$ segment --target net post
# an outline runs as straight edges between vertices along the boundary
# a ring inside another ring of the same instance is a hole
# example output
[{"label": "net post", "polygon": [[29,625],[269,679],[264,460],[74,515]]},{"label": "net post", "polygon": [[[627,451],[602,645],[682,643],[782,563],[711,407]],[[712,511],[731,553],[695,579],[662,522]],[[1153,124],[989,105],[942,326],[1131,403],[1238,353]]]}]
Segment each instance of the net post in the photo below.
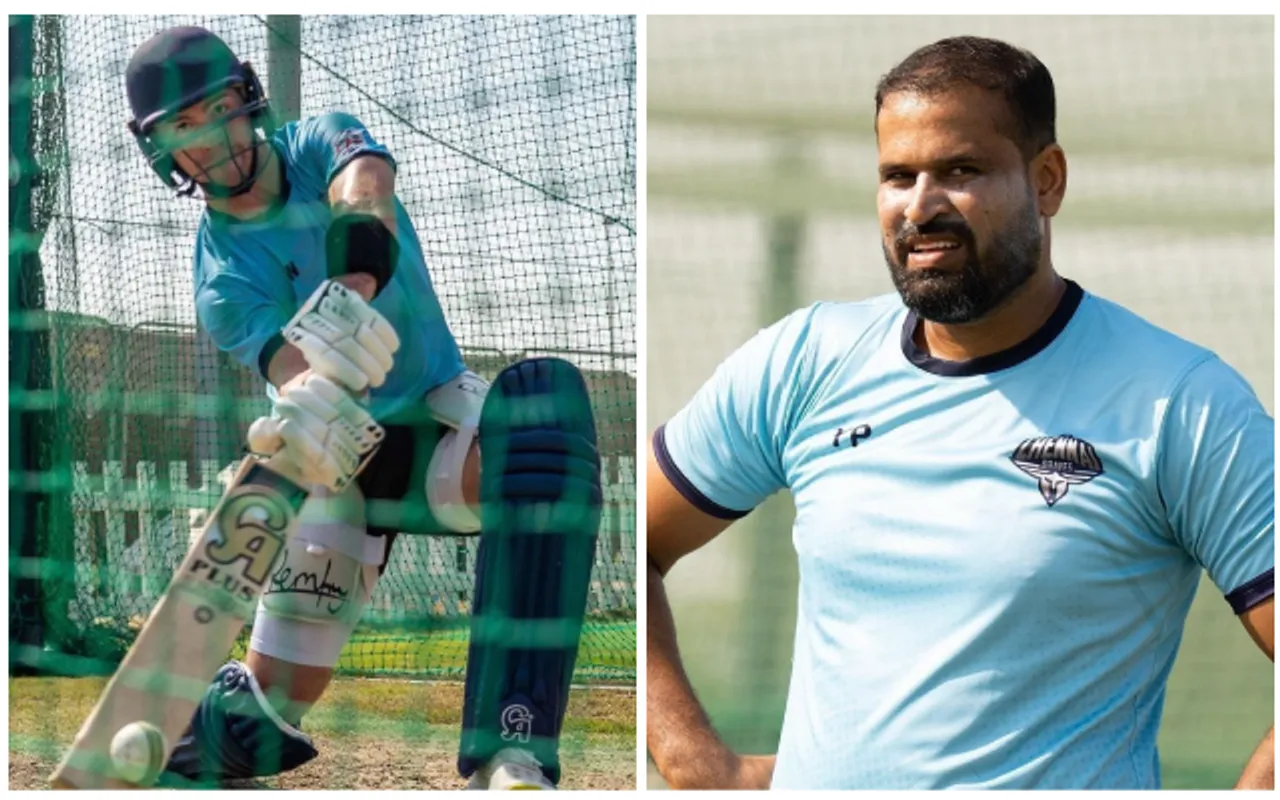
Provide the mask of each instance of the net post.
[{"label": "net post", "polygon": [[[10,238],[23,244],[10,248],[9,292],[11,357],[10,362],[10,388],[28,389],[28,365],[31,355],[28,333],[25,327],[14,329],[15,319],[27,321],[28,300],[25,290],[26,269],[37,256],[28,248],[31,225],[30,205],[33,159],[31,147],[33,20],[31,15],[10,16],[9,31],[9,124],[11,165],[17,179],[10,182],[9,223]],[[22,575],[21,566],[34,540],[34,497],[29,489],[15,487],[12,491],[9,509],[9,667],[11,675],[24,673],[17,645],[22,642],[39,646],[38,601],[38,585]],[[32,458],[30,443],[24,433],[24,414],[20,407],[11,404],[9,414],[9,446],[11,470],[17,468],[29,478]]]},{"label": "net post", "polygon": [[277,118],[281,124],[299,119],[301,110],[301,59],[300,54],[301,32],[301,15],[267,15],[268,95]]}]

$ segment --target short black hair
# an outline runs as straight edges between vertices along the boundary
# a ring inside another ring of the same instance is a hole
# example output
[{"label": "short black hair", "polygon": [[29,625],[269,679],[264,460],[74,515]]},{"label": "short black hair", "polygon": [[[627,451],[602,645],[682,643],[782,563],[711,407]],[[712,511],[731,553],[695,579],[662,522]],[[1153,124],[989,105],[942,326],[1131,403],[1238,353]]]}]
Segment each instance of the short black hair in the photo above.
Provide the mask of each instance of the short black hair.
[{"label": "short black hair", "polygon": [[965,83],[1002,95],[1010,114],[1010,120],[1015,127],[1010,138],[1017,144],[1028,162],[1045,147],[1056,142],[1055,120],[1056,104],[1053,80],[1046,66],[1031,53],[999,40],[970,36],[943,39],[914,51],[879,80],[876,91],[875,106],[877,120],[885,98],[893,93],[910,92],[926,95],[941,93]]}]

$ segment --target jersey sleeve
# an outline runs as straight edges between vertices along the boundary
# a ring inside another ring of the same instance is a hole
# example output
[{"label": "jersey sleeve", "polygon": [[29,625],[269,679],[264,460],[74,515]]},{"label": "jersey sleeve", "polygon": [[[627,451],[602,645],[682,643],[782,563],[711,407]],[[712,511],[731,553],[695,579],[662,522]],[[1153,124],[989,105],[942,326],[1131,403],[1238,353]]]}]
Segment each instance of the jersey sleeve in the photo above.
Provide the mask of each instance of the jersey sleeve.
[{"label": "jersey sleeve", "polygon": [[373,154],[386,160],[395,168],[395,162],[388,149],[374,139],[372,135],[356,117],[346,113],[334,112],[310,118],[300,123],[294,146],[293,160],[297,168],[304,170],[318,186],[327,186],[342,168],[359,156]]},{"label": "jersey sleeve", "polygon": [[1159,442],[1157,477],[1169,524],[1180,543],[1205,570],[1238,614],[1274,595],[1274,423],[1243,378],[1215,356],[1193,367],[1175,389],[1166,412]]},{"label": "jersey sleeve", "polygon": [[659,466],[675,488],[696,508],[721,519],[736,519],[744,516],[770,495],[786,486],[782,457],[788,435],[793,428],[794,398],[804,384],[807,369],[806,340],[811,320],[810,309],[793,314],[759,333],[727,358],[687,404],[654,433],[653,446]]},{"label": "jersey sleeve", "polygon": [[286,303],[271,293],[269,282],[252,280],[248,275],[224,268],[201,282],[196,292],[196,308],[199,321],[219,349],[229,353],[237,360],[265,378],[271,358],[285,343],[281,333],[290,316]]}]

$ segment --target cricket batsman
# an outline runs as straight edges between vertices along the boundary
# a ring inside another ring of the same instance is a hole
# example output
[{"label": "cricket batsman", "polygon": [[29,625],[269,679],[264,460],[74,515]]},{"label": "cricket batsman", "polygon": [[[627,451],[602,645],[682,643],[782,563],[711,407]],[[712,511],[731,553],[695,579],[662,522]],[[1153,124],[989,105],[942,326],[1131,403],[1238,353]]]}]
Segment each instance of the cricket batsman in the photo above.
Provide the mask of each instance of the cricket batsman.
[{"label": "cricket batsman", "polygon": [[[503,370],[491,385],[467,369],[437,300],[416,231],[395,193],[396,163],[391,153],[352,115],[334,112],[276,128],[259,78],[216,36],[200,27],[165,29],[139,47],[126,68],[131,131],[153,170],[168,187],[204,200],[193,260],[197,317],[217,346],[266,378],[274,410],[249,428],[249,447],[261,455],[283,453],[311,486],[298,529],[260,602],[245,662],[229,661],[212,682],[168,764],[166,777],[222,784],[299,768],[319,754],[300,721],[329,685],[336,664],[384,570],[397,535],[480,535],[458,770],[474,789],[552,789],[560,778],[558,742],[577,650],[602,502],[595,427],[582,374],[565,360],[524,360]],[[362,445],[363,407],[385,429],[376,451]],[[570,623],[555,641],[535,635],[550,619]]]},{"label": "cricket batsman", "polygon": [[[654,432],[647,472],[648,566],[647,737],[656,766],[674,788],[877,789],[1152,789],[1161,785],[1157,740],[1167,681],[1202,572],[1207,572],[1231,612],[1267,657],[1274,658],[1274,423],[1245,381],[1212,352],[1169,334],[1057,273],[1050,255],[1052,222],[1067,194],[1067,159],[1055,136],[1055,91],[1049,71],[1034,55],[998,40],[961,36],[921,47],[881,79],[875,96],[880,240],[896,293],[860,302],[817,303],[763,330],[725,360],[689,403]],[[674,564],[783,488],[794,497],[799,600],[791,682],[776,755],[736,755],[718,739],[683,670],[663,579]],[[1274,730],[1250,753],[1241,752],[1240,788],[1274,787]]]}]

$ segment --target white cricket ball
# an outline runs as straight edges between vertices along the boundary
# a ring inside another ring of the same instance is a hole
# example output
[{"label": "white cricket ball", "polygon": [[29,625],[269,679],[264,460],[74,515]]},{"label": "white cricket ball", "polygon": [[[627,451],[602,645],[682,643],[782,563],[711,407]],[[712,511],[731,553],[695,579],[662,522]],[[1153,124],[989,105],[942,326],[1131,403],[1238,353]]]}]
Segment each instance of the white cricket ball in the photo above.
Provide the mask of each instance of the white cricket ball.
[{"label": "white cricket ball", "polygon": [[149,722],[133,722],[122,727],[113,737],[110,747],[110,755],[119,777],[128,782],[140,786],[150,786],[159,776],[165,765],[166,742],[163,732]]}]

